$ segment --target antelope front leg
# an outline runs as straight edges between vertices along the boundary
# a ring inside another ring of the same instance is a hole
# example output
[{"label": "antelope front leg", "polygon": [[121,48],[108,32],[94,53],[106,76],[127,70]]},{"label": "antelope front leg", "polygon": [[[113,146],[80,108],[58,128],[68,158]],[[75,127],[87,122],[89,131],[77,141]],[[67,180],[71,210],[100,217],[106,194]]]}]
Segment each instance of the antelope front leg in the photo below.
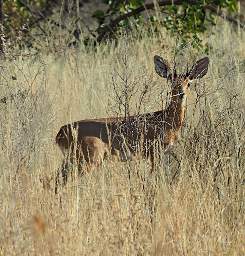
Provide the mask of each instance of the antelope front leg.
[{"label": "antelope front leg", "polygon": [[64,159],[60,168],[58,169],[55,180],[55,194],[59,193],[58,192],[58,186],[62,185],[63,188],[66,185],[66,183],[67,185],[69,172],[71,172],[75,163],[77,163],[79,173],[80,173],[81,165],[81,161],[80,163],[81,158],[80,155],[80,151],[78,147],[76,150],[76,152],[74,152],[74,147],[72,146],[68,152],[64,153]]},{"label": "antelope front leg", "polygon": [[68,180],[69,165],[69,161],[66,157],[63,161],[63,162],[60,168],[58,169],[55,180],[55,194],[59,193],[58,192],[58,186],[59,186],[61,182],[60,181],[60,177],[62,180],[62,186],[65,186],[66,185]]},{"label": "antelope front leg", "polygon": [[154,172],[155,168],[155,155],[153,147],[151,150],[150,148],[150,154],[151,168],[151,174]]},{"label": "antelope front leg", "polygon": [[175,171],[172,176],[172,178],[171,185],[175,180],[178,176],[179,176],[180,172],[181,161],[180,161],[175,153],[171,150],[167,151],[166,154],[168,154],[168,155],[173,157],[174,159],[178,164],[178,165]]}]

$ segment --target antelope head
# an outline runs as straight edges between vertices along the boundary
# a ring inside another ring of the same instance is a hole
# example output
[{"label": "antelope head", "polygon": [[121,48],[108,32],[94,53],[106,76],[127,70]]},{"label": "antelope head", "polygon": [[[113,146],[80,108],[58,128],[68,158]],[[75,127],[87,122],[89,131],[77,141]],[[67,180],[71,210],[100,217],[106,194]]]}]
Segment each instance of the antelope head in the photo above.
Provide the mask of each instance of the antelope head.
[{"label": "antelope head", "polygon": [[155,70],[158,75],[162,77],[168,79],[166,80],[171,81],[172,91],[172,99],[174,100],[183,99],[189,90],[190,85],[193,80],[201,78],[205,75],[207,74],[209,62],[209,58],[205,57],[199,60],[194,64],[190,70],[183,74],[183,73],[178,75],[175,69],[174,68],[172,73],[169,65],[168,62],[161,57],[156,55],[154,58]]}]

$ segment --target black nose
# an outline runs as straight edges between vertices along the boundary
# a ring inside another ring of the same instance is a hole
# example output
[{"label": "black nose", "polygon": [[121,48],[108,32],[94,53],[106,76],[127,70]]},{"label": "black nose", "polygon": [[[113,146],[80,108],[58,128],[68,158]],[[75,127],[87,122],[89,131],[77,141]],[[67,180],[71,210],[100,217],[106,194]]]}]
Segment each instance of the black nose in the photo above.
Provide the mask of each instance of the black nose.
[{"label": "black nose", "polygon": [[184,92],[180,92],[179,95],[181,99],[184,97],[185,93]]}]

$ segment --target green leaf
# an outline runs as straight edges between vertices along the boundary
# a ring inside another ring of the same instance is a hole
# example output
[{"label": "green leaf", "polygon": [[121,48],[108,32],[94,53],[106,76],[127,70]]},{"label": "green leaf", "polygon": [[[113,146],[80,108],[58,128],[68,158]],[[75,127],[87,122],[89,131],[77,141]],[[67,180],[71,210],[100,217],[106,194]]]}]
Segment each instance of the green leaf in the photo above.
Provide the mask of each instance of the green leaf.
[{"label": "green leaf", "polygon": [[94,17],[98,19],[101,19],[105,17],[105,15],[104,11],[100,10],[96,10],[92,15],[92,17]]}]

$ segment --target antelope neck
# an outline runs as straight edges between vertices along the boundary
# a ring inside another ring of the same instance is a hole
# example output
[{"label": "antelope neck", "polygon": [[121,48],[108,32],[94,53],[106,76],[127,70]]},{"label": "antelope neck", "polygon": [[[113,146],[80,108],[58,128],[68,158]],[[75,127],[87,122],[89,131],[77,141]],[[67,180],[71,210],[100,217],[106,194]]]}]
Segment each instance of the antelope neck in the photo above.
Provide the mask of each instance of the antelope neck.
[{"label": "antelope neck", "polygon": [[165,128],[168,129],[179,130],[183,124],[185,111],[186,98],[186,94],[184,92],[176,93],[173,92],[171,99],[171,100],[168,106],[165,110],[164,120],[165,122]]}]

